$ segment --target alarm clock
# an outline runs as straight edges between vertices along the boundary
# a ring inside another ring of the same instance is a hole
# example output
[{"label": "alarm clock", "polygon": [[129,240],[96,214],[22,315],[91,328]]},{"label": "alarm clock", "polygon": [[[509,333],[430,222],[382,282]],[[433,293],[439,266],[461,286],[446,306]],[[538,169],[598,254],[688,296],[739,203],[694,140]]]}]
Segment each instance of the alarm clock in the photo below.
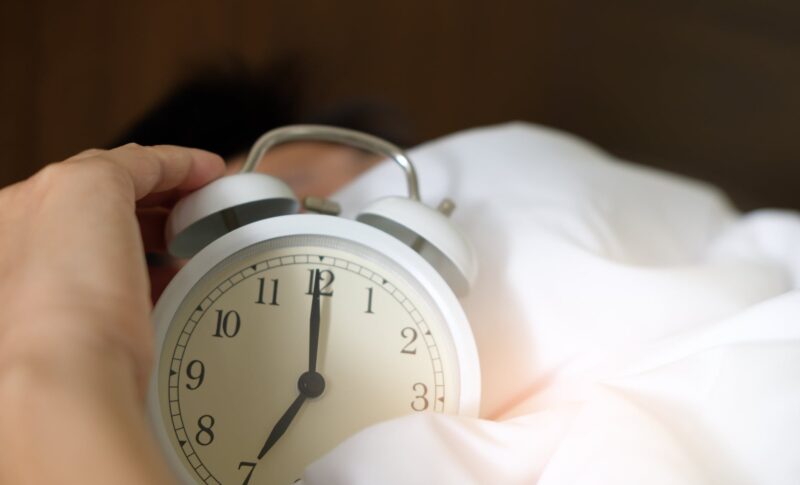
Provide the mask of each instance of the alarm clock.
[{"label": "alarm clock", "polygon": [[[157,441],[176,475],[186,484],[289,484],[298,480],[306,466],[355,433],[375,423],[413,413],[449,413],[477,417],[480,393],[480,375],[477,351],[468,321],[457,299],[466,293],[476,274],[475,252],[448,217],[453,205],[447,200],[436,210],[420,202],[416,171],[408,156],[389,142],[357,131],[319,125],[295,125],[270,131],[256,142],[241,173],[222,178],[180,200],[167,221],[168,250],[176,257],[189,260],[162,294],[153,311],[157,360],[149,387],[148,412]],[[392,196],[376,200],[354,219],[340,217],[335,202],[313,198],[305,200],[305,213],[286,183],[253,170],[266,152],[276,145],[303,140],[338,143],[387,156],[403,170],[408,186],[408,197]]]}]

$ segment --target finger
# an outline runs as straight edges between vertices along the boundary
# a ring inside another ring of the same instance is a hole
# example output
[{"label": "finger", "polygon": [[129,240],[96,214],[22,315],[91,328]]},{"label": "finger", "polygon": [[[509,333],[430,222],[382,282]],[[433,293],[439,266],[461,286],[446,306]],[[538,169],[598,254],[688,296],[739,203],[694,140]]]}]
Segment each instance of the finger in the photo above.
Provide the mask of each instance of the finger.
[{"label": "finger", "polygon": [[142,237],[144,248],[146,252],[166,252],[165,231],[166,223],[168,216],[168,210],[161,208],[149,208],[147,209],[141,209],[137,210],[137,217]]},{"label": "finger", "polygon": [[124,174],[128,177],[133,187],[135,199],[138,200],[151,193],[167,191],[173,189],[189,191],[200,187],[224,174],[224,162],[220,156],[202,150],[165,145],[149,147],[130,144],[115,149],[69,160],[67,162],[80,162],[94,159],[110,162],[123,169]]}]

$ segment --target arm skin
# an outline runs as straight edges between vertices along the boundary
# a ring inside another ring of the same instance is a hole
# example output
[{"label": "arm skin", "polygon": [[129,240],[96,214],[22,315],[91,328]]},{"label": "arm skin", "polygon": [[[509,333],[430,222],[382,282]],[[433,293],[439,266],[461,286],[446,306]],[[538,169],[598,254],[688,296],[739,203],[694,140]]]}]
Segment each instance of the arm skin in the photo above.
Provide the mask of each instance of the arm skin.
[{"label": "arm skin", "polygon": [[91,150],[50,166],[24,182],[0,190],[0,451],[0,483],[21,485],[58,484],[166,484],[174,482],[151,437],[143,409],[147,382],[153,358],[149,277],[143,251],[163,249],[164,209],[181,195],[202,186],[224,173],[223,161],[215,155],[202,151],[168,146],[148,147],[129,145],[109,151]]}]

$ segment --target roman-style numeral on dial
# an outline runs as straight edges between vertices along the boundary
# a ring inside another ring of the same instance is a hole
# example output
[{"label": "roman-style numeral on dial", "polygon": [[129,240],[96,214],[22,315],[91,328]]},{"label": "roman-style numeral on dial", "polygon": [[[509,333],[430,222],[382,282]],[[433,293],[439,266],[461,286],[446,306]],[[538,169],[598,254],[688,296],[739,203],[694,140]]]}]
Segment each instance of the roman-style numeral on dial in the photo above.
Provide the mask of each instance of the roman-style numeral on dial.
[{"label": "roman-style numeral on dial", "polygon": [[368,287],[370,288],[367,288],[368,295],[367,306],[365,313],[372,314],[374,313],[372,309],[373,301],[373,294],[374,288],[372,287]]},{"label": "roman-style numeral on dial", "polygon": [[408,341],[402,349],[401,353],[412,355],[416,355],[417,351],[413,345],[417,339],[418,335],[417,330],[411,327],[404,327],[401,331],[401,337],[407,339]]},{"label": "roman-style numeral on dial", "polygon": [[[270,279],[271,293],[271,299],[268,305],[276,306],[280,306],[277,300],[279,283],[278,279]],[[255,303],[258,304],[266,304],[265,299],[265,293],[266,281],[264,277],[258,278],[259,283],[258,298]]]},{"label": "roman-style numeral on dial", "polygon": [[253,462],[240,462],[238,468],[240,471],[243,467],[246,468],[250,468],[242,484],[243,485],[248,485],[255,468],[257,464]]},{"label": "roman-style numeral on dial", "polygon": [[424,383],[418,382],[412,386],[413,391],[417,393],[414,400],[411,403],[411,408],[415,411],[420,412],[426,410],[429,406],[429,402],[427,396],[428,388]]},{"label": "roman-style numeral on dial", "polygon": [[205,367],[202,361],[198,360],[192,360],[188,365],[186,369],[186,374],[188,378],[195,381],[194,383],[187,383],[186,388],[190,390],[196,390],[203,384],[205,375]]},{"label": "roman-style numeral on dial", "polygon": [[320,285],[320,296],[333,296],[333,289],[329,290],[335,278],[335,276],[331,270],[321,270],[309,269],[309,278],[308,289],[306,293],[308,295],[312,295],[314,285],[315,273],[319,271]]},{"label": "roman-style numeral on dial", "polygon": [[216,330],[213,336],[216,337],[226,337],[231,338],[236,336],[239,332],[241,325],[241,316],[234,310],[224,313],[223,310],[216,310],[217,315]]},{"label": "roman-style numeral on dial", "polygon": [[215,423],[215,419],[210,415],[203,415],[198,420],[198,424],[199,430],[195,437],[197,443],[202,446],[207,446],[213,443],[215,436],[213,431],[213,427]]}]

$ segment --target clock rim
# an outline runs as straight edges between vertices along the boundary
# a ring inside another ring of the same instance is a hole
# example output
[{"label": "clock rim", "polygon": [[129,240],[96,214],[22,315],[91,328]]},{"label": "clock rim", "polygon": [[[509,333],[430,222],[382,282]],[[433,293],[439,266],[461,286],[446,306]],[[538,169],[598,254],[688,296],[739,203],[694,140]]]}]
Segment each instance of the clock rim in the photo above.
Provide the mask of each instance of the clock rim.
[{"label": "clock rim", "polygon": [[442,315],[452,341],[456,356],[458,391],[458,416],[478,417],[480,400],[481,378],[477,349],[469,322],[456,296],[443,278],[428,262],[412,249],[393,237],[377,229],[360,222],[334,216],[311,214],[293,214],[258,221],[239,228],[215,240],[189,260],[168,285],[155,305],[152,315],[154,329],[155,359],[148,387],[147,415],[150,426],[170,467],[182,482],[193,485],[196,481],[185,467],[170,440],[167,428],[161,417],[158,392],[158,378],[161,367],[161,356],[169,325],[183,301],[198,281],[225,259],[246,248],[264,241],[281,237],[301,235],[314,235],[334,237],[367,246],[402,267],[427,293]]}]

